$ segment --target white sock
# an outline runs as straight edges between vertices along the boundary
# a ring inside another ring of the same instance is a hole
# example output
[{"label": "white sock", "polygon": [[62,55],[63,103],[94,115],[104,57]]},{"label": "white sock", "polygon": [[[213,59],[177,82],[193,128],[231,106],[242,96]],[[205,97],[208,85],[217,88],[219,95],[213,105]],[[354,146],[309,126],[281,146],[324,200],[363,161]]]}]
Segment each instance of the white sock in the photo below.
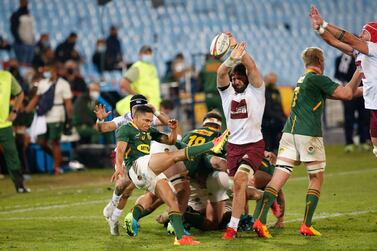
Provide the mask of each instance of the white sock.
[{"label": "white sock", "polygon": [[238,218],[236,218],[232,216],[230,221],[228,225],[228,227],[232,228],[236,231],[237,231],[239,222],[241,220]]},{"label": "white sock", "polygon": [[121,215],[123,211],[123,210],[116,208],[113,213],[111,217],[111,220],[114,221],[118,221],[118,220]]},{"label": "white sock", "polygon": [[117,205],[121,197],[121,195],[116,195],[115,191],[114,190],[112,197],[112,202],[116,205]]}]

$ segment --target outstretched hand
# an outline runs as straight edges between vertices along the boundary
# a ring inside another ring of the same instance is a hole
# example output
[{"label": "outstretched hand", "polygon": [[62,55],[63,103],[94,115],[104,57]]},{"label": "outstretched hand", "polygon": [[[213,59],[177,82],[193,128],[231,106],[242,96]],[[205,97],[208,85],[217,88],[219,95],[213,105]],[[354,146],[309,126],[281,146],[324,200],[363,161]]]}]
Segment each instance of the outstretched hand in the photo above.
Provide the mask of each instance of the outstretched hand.
[{"label": "outstretched hand", "polygon": [[236,47],[237,43],[237,41],[235,37],[233,36],[231,32],[223,32],[229,37],[230,43],[230,48],[232,48],[232,49]]},{"label": "outstretched hand", "polygon": [[312,26],[312,27],[314,30],[318,30],[323,23],[324,20],[323,19],[318,10],[316,6],[312,5],[311,7],[309,16],[311,20]]},{"label": "outstretched hand", "polygon": [[111,178],[111,182],[115,182],[118,178],[120,175],[121,177],[124,176],[124,171],[123,167],[121,168],[118,169],[118,167],[114,172]]},{"label": "outstretched hand", "polygon": [[109,116],[111,112],[111,111],[106,112],[106,107],[105,105],[99,104],[100,105],[96,105],[95,108],[94,112],[99,120],[103,120]]},{"label": "outstretched hand", "polygon": [[236,45],[236,46],[231,53],[230,57],[234,59],[234,60],[238,60],[240,61],[245,52],[246,48],[247,47],[245,42],[242,42]]}]

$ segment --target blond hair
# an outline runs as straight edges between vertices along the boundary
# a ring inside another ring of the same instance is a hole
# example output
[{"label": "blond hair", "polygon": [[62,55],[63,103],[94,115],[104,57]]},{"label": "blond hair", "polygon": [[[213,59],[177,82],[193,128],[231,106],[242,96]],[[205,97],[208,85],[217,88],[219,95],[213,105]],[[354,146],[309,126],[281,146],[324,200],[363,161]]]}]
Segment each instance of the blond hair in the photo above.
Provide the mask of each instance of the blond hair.
[{"label": "blond hair", "polygon": [[310,66],[320,66],[323,64],[324,60],[324,55],[323,50],[317,47],[307,47],[302,53],[302,58],[304,62],[305,67]]}]

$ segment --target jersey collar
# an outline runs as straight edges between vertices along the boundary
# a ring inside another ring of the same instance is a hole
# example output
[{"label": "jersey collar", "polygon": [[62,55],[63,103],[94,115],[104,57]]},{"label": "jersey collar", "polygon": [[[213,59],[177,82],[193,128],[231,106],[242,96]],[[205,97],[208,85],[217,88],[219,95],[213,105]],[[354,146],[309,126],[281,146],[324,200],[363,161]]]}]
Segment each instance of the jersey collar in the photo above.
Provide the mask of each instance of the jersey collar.
[{"label": "jersey collar", "polygon": [[314,73],[319,75],[320,73],[317,71],[313,69],[309,69],[305,72],[308,73]]}]

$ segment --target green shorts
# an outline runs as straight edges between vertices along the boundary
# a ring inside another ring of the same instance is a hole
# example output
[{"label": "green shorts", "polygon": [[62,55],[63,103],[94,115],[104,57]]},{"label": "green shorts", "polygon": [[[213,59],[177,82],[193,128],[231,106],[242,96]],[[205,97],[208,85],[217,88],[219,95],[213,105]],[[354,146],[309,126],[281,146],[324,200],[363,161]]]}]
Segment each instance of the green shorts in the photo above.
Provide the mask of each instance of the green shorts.
[{"label": "green shorts", "polygon": [[259,170],[269,174],[270,174],[272,177],[275,169],[275,166],[268,161],[267,159],[263,159],[260,166],[259,165]]},{"label": "green shorts", "polygon": [[62,122],[56,122],[54,123],[47,123],[47,131],[45,134],[39,135],[38,136],[38,140],[46,140],[49,142],[55,141],[59,141],[61,137],[63,131],[64,123]]}]

